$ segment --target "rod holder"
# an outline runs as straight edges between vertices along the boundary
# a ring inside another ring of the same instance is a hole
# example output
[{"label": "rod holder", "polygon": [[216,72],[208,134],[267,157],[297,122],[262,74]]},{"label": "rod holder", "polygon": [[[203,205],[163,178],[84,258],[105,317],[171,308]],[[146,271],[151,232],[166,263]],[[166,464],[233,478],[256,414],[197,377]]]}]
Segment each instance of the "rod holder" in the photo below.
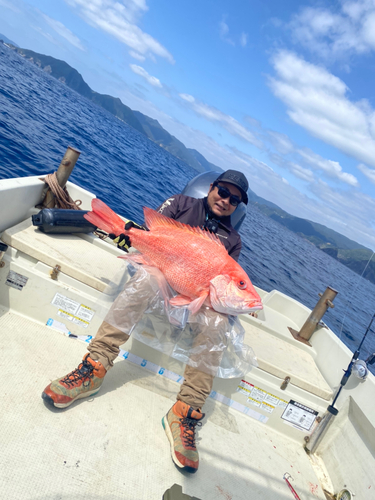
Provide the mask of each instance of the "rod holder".
[{"label": "rod holder", "polygon": [[305,440],[307,441],[304,447],[306,452],[309,454],[314,454],[327,432],[329,428],[333,422],[334,417],[338,414],[338,410],[331,405],[327,409],[327,411],[311,435]]},{"label": "rod holder", "polygon": [[[80,151],[70,146],[69,146],[66,151],[64,156],[56,172],[56,175],[58,183],[61,188],[64,188],[73,169],[80,155]],[[42,203],[43,208],[55,208],[55,196],[47,184],[43,192],[42,197],[43,202]]]},{"label": "rod holder", "polygon": [[299,332],[290,327],[287,327],[295,339],[299,340],[307,345],[311,346],[309,341],[316,328],[324,315],[328,309],[334,307],[333,300],[339,292],[328,286],[323,294],[319,294],[320,298],[317,304],[311,313],[302,327]]}]

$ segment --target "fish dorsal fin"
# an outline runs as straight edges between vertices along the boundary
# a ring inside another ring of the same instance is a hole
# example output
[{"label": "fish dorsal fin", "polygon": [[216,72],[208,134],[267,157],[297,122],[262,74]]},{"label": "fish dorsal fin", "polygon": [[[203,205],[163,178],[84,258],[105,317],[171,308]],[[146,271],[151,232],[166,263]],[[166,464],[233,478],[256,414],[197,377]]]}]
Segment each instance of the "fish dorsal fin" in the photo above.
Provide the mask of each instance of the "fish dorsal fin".
[{"label": "fish dorsal fin", "polygon": [[187,224],[182,223],[170,218],[163,215],[152,209],[147,207],[143,207],[146,226],[148,227],[150,231],[158,227],[171,227],[178,228],[187,232],[189,232],[199,236],[205,239],[210,240],[221,246],[225,248],[223,243],[218,236],[208,231],[202,229],[198,227],[193,227]]}]

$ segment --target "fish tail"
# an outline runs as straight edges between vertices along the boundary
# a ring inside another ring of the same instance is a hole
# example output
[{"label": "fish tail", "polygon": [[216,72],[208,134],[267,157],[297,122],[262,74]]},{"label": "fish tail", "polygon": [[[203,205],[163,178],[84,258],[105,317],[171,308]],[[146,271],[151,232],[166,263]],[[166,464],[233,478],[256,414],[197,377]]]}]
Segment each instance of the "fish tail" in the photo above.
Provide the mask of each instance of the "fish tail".
[{"label": "fish tail", "polygon": [[125,224],[124,222],[114,211],[98,198],[94,198],[92,201],[92,211],[84,215],[84,218],[99,228],[106,232],[115,234],[117,236],[120,234],[125,232],[124,228]]}]

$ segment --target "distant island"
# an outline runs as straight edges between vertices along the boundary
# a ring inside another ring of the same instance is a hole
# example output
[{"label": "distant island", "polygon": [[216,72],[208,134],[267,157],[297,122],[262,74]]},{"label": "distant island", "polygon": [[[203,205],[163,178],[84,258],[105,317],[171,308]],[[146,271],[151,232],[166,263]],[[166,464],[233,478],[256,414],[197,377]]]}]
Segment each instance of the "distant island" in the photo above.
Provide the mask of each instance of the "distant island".
[{"label": "distant island", "polygon": [[[222,171],[221,168],[209,162],[195,149],[186,148],[184,144],[164,129],[158,121],[130,108],[122,103],[120,99],[93,91],[83,79],[79,72],[63,61],[25,49],[20,48],[0,33],[0,41],[23,57],[86,98],[92,101],[106,110],[138,131],[173,155],[187,164],[199,173],[207,171]],[[325,226],[308,220],[296,217],[286,212],[273,203],[258,196],[249,188],[249,204],[258,209],[264,214],[291,231],[303,238],[360,275],[365,271],[363,276],[375,284],[375,258],[366,266],[373,253],[371,250]]]}]

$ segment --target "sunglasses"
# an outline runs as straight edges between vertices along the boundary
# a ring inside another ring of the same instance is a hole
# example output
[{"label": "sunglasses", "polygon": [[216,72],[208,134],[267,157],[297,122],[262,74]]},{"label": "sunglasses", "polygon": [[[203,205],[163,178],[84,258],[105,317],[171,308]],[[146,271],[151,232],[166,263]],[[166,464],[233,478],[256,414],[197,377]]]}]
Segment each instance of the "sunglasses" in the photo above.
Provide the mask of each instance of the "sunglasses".
[{"label": "sunglasses", "polygon": [[217,187],[218,189],[218,193],[221,198],[225,199],[229,198],[229,201],[231,205],[236,207],[240,204],[242,200],[237,196],[232,194],[231,193],[227,188],[214,183],[213,187]]}]

